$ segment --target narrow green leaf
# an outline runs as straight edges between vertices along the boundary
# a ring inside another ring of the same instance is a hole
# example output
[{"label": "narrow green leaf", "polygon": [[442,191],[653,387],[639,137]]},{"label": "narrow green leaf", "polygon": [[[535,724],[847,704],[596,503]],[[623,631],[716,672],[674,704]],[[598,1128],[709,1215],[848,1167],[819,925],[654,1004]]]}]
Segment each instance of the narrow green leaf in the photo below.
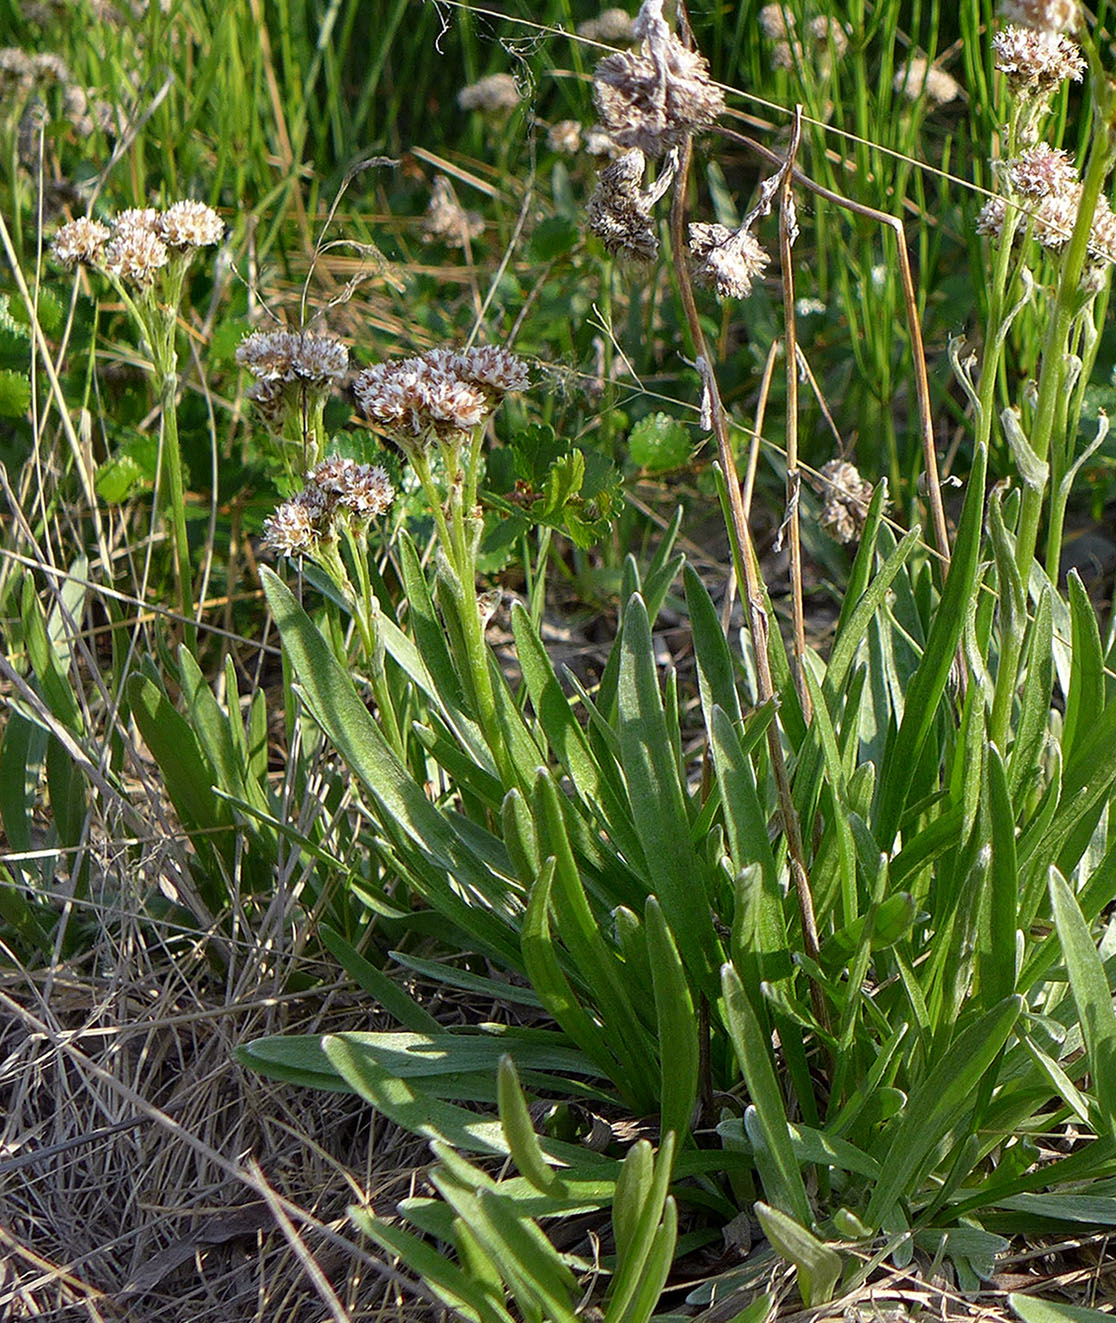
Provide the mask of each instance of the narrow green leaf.
[{"label": "narrow green leaf", "polygon": [[498,1070],[497,1093],[498,1109],[506,1140],[513,1159],[522,1175],[542,1193],[562,1192],[561,1183],[554,1170],[545,1160],[530,1115],[527,1103],[520,1086],[513,1059],[507,1055],[501,1058]]},{"label": "narrow green leaf", "polygon": [[691,845],[684,799],[657,681],[649,618],[641,597],[634,595],[624,611],[619,691],[621,750],[636,826],[654,889],[687,966],[704,989],[711,993],[715,985],[715,972],[722,954],[701,886],[705,868]]},{"label": "narrow green leaf", "polygon": [[1111,1323],[1112,1315],[1104,1311],[1047,1300],[1019,1293],[1013,1293],[1008,1296],[1008,1304],[1024,1323]]},{"label": "narrow green leaf", "polygon": [[1015,844],[1014,818],[1006,771],[999,750],[989,744],[985,768],[985,783],[991,835],[991,861],[987,919],[981,923],[979,937],[981,946],[980,975],[981,996],[985,1006],[990,1007],[1015,990],[1015,974],[1018,889],[1018,871]]},{"label": "narrow green leaf", "polygon": [[791,1145],[783,1099],[771,1060],[768,1042],[736,971],[727,963],[721,970],[725,1017],[735,1052],[756,1111],[759,1125],[779,1177],[781,1188],[778,1192],[768,1191],[769,1196],[784,1205],[782,1210],[806,1226],[812,1219],[802,1175]]},{"label": "narrow green leaf", "polygon": [[644,911],[644,927],[653,982],[661,1081],[660,1086],[660,1128],[662,1135],[673,1131],[680,1147],[688,1138],[697,1093],[699,1072],[699,1048],[698,1019],[682,961],[657,900],[649,896]]},{"label": "narrow green leaf", "polygon": [[761,1226],[776,1252],[794,1265],[797,1271],[799,1288],[804,1304],[809,1308],[828,1302],[840,1277],[842,1266],[841,1255],[816,1238],[811,1232],[780,1210],[758,1201],[753,1207]]},{"label": "narrow green leaf", "polygon": [[1066,696],[1062,743],[1063,755],[1068,761],[1086,734],[1091,731],[1097,715],[1104,708],[1104,661],[1096,613],[1077,572],[1073,569],[1067,577],[1072,621],[1072,638],[1073,660],[1069,692]]},{"label": "narrow green leaf", "polygon": [[689,612],[701,702],[707,728],[711,727],[714,706],[719,707],[735,725],[742,721],[733,661],[719,616],[707,589],[694,569],[687,563],[683,573],[687,606]]},{"label": "narrow green leaf", "polygon": [[331,927],[323,922],[318,930],[324,944],[354,981],[404,1027],[419,1033],[442,1033],[442,1027],[422,1006],[382,970],[373,965],[362,956]]},{"label": "narrow green leaf", "polygon": [[628,1312],[644,1280],[649,1259],[656,1248],[661,1253],[661,1246],[657,1246],[655,1234],[663,1219],[673,1167],[676,1137],[672,1133],[665,1135],[655,1160],[651,1183],[638,1218],[626,1242],[626,1252],[622,1255],[618,1252],[617,1267],[610,1289],[604,1323],[631,1323],[632,1317]]},{"label": "narrow green leaf", "polygon": [[922,660],[907,690],[904,712],[896,738],[885,758],[879,781],[880,791],[875,818],[875,835],[884,848],[889,848],[897,833],[914,777],[932,726],[935,721],[960,638],[979,569],[987,458],[985,447],[978,447],[972,464],[948,577],[934,615]]},{"label": "narrow green leaf", "polygon": [[1113,1008],[1113,998],[1099,953],[1076,898],[1066,882],[1055,870],[1050,870],[1049,889],[1055,923],[1064,954],[1072,994],[1087,1049],[1094,1089],[1102,1120],[1111,1135],[1116,1131],[1116,1012]]},{"label": "narrow green leaf", "polygon": [[973,1102],[977,1085],[996,1058],[1016,1023],[1024,1002],[1014,995],[1002,1001],[970,1025],[952,1041],[942,1058],[913,1092],[899,1123],[885,1131],[884,1137],[891,1136],[886,1153],[879,1156],[883,1176],[873,1192],[863,1220],[875,1229],[884,1226],[901,1199],[913,1193],[909,1184],[945,1135],[964,1120]]}]

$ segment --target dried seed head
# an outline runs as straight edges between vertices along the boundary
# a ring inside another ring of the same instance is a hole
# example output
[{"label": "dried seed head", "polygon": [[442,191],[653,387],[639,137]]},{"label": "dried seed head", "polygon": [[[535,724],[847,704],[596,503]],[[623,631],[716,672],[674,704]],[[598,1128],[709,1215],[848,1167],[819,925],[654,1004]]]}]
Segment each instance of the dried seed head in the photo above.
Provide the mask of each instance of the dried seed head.
[{"label": "dried seed head", "polygon": [[577,34],[589,40],[608,44],[625,45],[634,43],[637,39],[632,16],[624,9],[614,7],[603,10],[597,18],[584,21],[577,26]]},{"label": "dried seed head", "polygon": [[848,36],[843,26],[838,20],[823,16],[811,19],[807,26],[807,32],[822,53],[839,60],[846,54],[848,47]]},{"label": "dried seed head", "polygon": [[896,73],[893,84],[895,91],[912,101],[917,100],[924,91],[927,101],[934,106],[943,105],[957,98],[961,92],[960,84],[947,72],[931,64],[924,57],[914,56],[905,67]]},{"label": "dried seed head", "polygon": [[484,221],[476,212],[468,212],[458,203],[448,178],[442,174],[435,178],[429,204],[423,220],[424,238],[428,241],[441,241],[452,247],[464,247],[466,242],[478,237],[484,230]]},{"label": "dried seed head", "polygon": [[487,115],[496,116],[510,112],[519,104],[520,98],[514,77],[506,73],[497,73],[485,77],[461,89],[457,98],[459,107],[463,110],[476,109]]},{"label": "dried seed head", "polygon": [[272,516],[264,520],[263,534],[266,544],[281,554],[293,557],[312,555],[326,531],[329,513],[329,502],[318,487],[309,487],[278,507]]},{"label": "dried seed head", "polygon": [[0,48],[0,101],[15,101],[26,97],[32,89],[35,79],[35,72],[31,57],[22,48],[12,47]]},{"label": "dried seed head", "polygon": [[646,0],[635,22],[636,33],[644,38],[639,52],[619,52],[602,60],[594,73],[594,97],[605,128],[620,146],[640,149],[650,156],[659,157],[681,142],[689,134],[712,125],[725,108],[722,92],[709,78],[707,61],[698,53],[687,49],[662,19],[662,0]]},{"label": "dried seed head", "polygon": [[1060,32],[1010,25],[995,35],[992,42],[996,68],[1005,75],[1012,91],[1016,96],[1045,97],[1066,80],[1081,81],[1085,68],[1085,63],[1076,44]]},{"label": "dried seed head", "polygon": [[778,69],[792,70],[801,65],[804,59],[804,52],[801,44],[797,39],[776,42],[772,52],[772,66]]},{"label": "dried seed head", "polygon": [[771,40],[785,39],[794,27],[796,22],[794,14],[787,9],[785,3],[768,3],[761,8],[758,15],[759,24],[764,36]]},{"label": "dried seed head", "polygon": [[52,255],[57,262],[68,270],[80,264],[99,265],[103,263],[105,246],[110,236],[109,227],[88,217],[81,217],[63,225],[56,233],[52,246]]},{"label": "dried seed head", "polygon": [[856,539],[862,531],[874,489],[872,485],[862,478],[855,466],[845,460],[831,460],[819,471],[824,483],[823,492],[824,503],[820,518],[821,525],[829,530],[839,542],[848,543]]},{"label": "dried seed head", "polygon": [[239,345],[236,352],[236,361],[260,381],[299,382],[314,387],[326,388],[339,382],[345,375],[348,364],[348,351],[346,346],[332,336],[281,331],[251,333]]},{"label": "dried seed head", "polygon": [[200,201],[186,200],[174,203],[162,214],[160,221],[163,240],[171,247],[183,251],[219,243],[223,237],[224,225],[216,211]]},{"label": "dried seed head", "polygon": [[564,154],[575,154],[581,146],[581,127],[578,121],[566,119],[549,126],[547,137],[548,148],[554,152]]},{"label": "dried seed head", "polygon": [[602,125],[595,124],[586,131],[585,138],[585,150],[588,155],[599,158],[604,157],[615,159],[622,154],[623,149],[618,146]]},{"label": "dried seed head", "polygon": [[44,51],[33,54],[30,59],[34,80],[40,86],[48,86],[55,83],[62,84],[67,84],[70,79],[69,69],[64,60],[56,54]]},{"label": "dried seed head", "polygon": [[754,280],[762,275],[770,259],[750,230],[744,227],[734,231],[718,224],[690,223],[689,240],[692,273],[695,283],[713,288],[720,299],[731,298],[742,299],[750,293]]},{"label": "dried seed head", "polygon": [[1065,150],[1050,147],[1046,142],[1039,142],[1006,163],[1004,177],[1009,187],[1024,198],[1035,200],[1070,190],[1079,182],[1075,166]]},{"label": "dried seed head", "polygon": [[1000,0],[999,15],[1004,22],[1052,32],[1063,32],[1075,30],[1080,20],[1080,10],[1077,0]]},{"label": "dried seed head", "polygon": [[104,250],[104,267],[112,275],[123,282],[145,289],[152,284],[158,271],[167,265],[169,258],[168,250],[158,232],[158,213],[151,209],[131,209],[120,214],[113,225],[110,238]]},{"label": "dried seed head", "polygon": [[659,242],[651,221],[651,198],[641,187],[646,161],[642,151],[633,148],[600,172],[596,187],[587,204],[587,221],[589,230],[600,238],[610,253],[639,262],[652,262],[658,254]]}]

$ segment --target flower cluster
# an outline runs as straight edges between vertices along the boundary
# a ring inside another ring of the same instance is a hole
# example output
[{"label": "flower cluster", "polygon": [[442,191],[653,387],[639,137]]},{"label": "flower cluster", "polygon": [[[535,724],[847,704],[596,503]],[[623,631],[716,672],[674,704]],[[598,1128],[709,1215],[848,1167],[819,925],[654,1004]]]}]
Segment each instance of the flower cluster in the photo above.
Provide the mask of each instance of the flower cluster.
[{"label": "flower cluster", "polygon": [[[1008,196],[990,198],[978,216],[977,231],[998,242],[1002,234],[1008,205],[1013,203],[1022,208],[1031,225],[1033,236],[1045,250],[1059,253],[1069,241],[1080,209],[1083,190],[1075,168],[1067,153],[1040,141],[1003,164],[1001,174]],[[1103,193],[1095,206],[1088,239],[1087,260],[1091,270],[1086,273],[1087,281],[1101,268],[1116,261],[1116,216]]]},{"label": "flower cluster", "polygon": [[201,202],[181,200],[162,212],[154,208],[132,208],[121,212],[106,225],[88,217],[82,217],[63,225],[56,233],[52,247],[54,259],[67,270],[82,264],[100,269],[124,284],[143,290],[150,288],[160,270],[168,266],[176,253],[187,260],[198,248],[219,243],[224,231],[223,222],[214,210]]},{"label": "flower cluster", "polygon": [[423,451],[430,443],[456,444],[488,418],[505,394],[525,389],[529,379],[525,362],[499,346],[484,346],[462,351],[435,349],[417,357],[384,362],[362,370],[353,381],[353,390],[358,406],[371,423],[383,431],[407,452]]},{"label": "flower cluster", "polygon": [[589,231],[598,236],[610,253],[638,262],[652,262],[659,251],[659,241],[651,222],[652,209],[668,188],[673,177],[673,168],[668,166],[648,190],[641,188],[647,159],[637,147],[627,152],[600,172],[597,185],[587,204],[587,218]]},{"label": "flower cluster", "polygon": [[335,540],[338,521],[345,520],[351,529],[355,522],[358,532],[371,519],[387,513],[396,494],[386,471],[382,466],[362,464],[340,456],[331,456],[316,466],[309,475],[304,489],[280,505],[264,523],[264,540],[272,549],[287,556],[315,556],[323,543]]},{"label": "flower cluster", "polygon": [[718,224],[690,223],[689,228],[689,243],[694,283],[713,288],[720,299],[732,298],[741,299],[749,295],[754,280],[762,275],[770,259],[747,225],[734,230]]},{"label": "flower cluster", "polygon": [[996,67],[1005,77],[1014,96],[1040,100],[1046,98],[1065,81],[1081,81],[1085,68],[1085,63],[1076,44],[1060,31],[1013,25],[1004,28],[993,37],[992,44]]},{"label": "flower cluster", "polygon": [[[236,349],[236,361],[256,379],[248,395],[271,433],[278,438],[284,437],[301,450],[300,471],[313,464],[325,441],[323,423],[325,403],[334,389],[341,383],[348,370],[348,349],[342,342],[328,335],[279,330],[249,333]],[[283,456],[289,472],[289,456]]]},{"label": "flower cluster", "polygon": [[633,26],[633,34],[643,40],[638,51],[620,51],[603,59],[594,72],[593,93],[605,129],[618,146],[641,149],[646,155],[658,158],[680,143],[690,134],[711,126],[725,109],[722,91],[710,80],[707,61],[699,53],[687,49],[669,27],[662,13],[664,0],[645,0]]}]

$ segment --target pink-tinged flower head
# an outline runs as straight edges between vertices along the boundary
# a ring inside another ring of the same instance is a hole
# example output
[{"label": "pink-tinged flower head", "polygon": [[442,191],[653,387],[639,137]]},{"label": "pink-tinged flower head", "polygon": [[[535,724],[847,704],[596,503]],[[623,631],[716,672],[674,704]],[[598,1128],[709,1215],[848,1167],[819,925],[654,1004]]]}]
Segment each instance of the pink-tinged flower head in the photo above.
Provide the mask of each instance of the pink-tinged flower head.
[{"label": "pink-tinged flower head", "polygon": [[116,218],[104,255],[104,268],[122,282],[146,289],[152,284],[158,271],[167,265],[169,258],[168,248],[159,234],[158,213],[151,209],[132,209],[122,213]]},{"label": "pink-tinged flower head", "polygon": [[992,44],[996,68],[1005,75],[1014,94],[1018,96],[1043,97],[1051,93],[1066,80],[1081,81],[1086,65],[1076,44],[1059,31],[1017,26],[1008,26],[994,36]]},{"label": "pink-tinged flower head", "polygon": [[212,208],[201,202],[188,200],[173,203],[160,217],[162,236],[167,245],[176,249],[187,250],[219,243],[223,237],[224,227],[220,217]]}]

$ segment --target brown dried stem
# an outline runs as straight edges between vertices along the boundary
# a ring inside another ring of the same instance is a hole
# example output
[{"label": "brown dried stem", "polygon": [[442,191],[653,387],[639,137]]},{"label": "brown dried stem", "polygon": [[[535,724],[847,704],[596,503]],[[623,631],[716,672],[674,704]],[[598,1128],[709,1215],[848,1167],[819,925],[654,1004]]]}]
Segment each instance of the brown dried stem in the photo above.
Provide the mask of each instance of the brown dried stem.
[{"label": "brown dried stem", "polygon": [[794,210],[792,171],[801,139],[802,107],[797,105],[779,191],[780,201],[779,222],[781,274],[784,310],[786,385],[786,509],[784,519],[788,530],[793,622],[793,646],[796,688],[805,719],[808,724],[812,716],[812,705],[803,670],[805,663],[805,633],[799,505],[801,475],[798,465],[798,367],[793,258],[793,245],[797,232]]},{"label": "brown dried stem", "polygon": [[[687,262],[684,230],[685,198],[692,152],[692,142],[688,137],[681,147],[673,189],[670,219],[672,253],[683,309],[702,371],[703,389],[707,392],[719,463],[725,476],[731,513],[729,533],[744,582],[744,598],[755,655],[758,693],[761,703],[775,697],[768,651],[769,625],[762,582],[744,508],[739,478],[729,438],[727,421],[697,309]],[[768,726],[767,740],[802,926],[804,951],[812,960],[817,960],[819,944],[800,821],[793,800],[777,720]],[[819,1024],[828,1029],[828,1010],[819,987],[811,981],[811,998]]]},{"label": "brown dried stem", "polygon": [[[937,550],[942,564],[943,581],[948,572],[950,553],[935,446],[925,355],[914,285],[902,222],[899,218],[851,200],[820,185],[793,166],[790,172],[794,181],[837,206],[886,226],[894,232],[910,338],[927,486],[927,497]],[[717,131],[726,138],[748,148],[770,163],[781,166],[783,162],[778,155],[748,136],[719,125]],[[788,348],[788,363],[791,356]]]}]

